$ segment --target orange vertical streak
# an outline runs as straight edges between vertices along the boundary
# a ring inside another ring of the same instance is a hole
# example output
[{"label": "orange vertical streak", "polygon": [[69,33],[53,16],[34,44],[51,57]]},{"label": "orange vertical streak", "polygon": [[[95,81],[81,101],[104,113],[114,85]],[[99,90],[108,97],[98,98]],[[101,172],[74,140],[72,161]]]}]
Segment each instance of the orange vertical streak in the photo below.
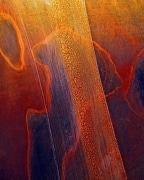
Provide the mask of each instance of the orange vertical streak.
[{"label": "orange vertical streak", "polygon": [[[85,49],[92,45],[85,42],[85,43],[79,39],[78,41],[77,38],[72,32],[72,34],[65,31],[65,35],[60,33],[57,35],[62,56],[69,79],[71,90],[77,113],[77,120],[81,134],[84,150],[85,155],[87,160],[89,171],[91,179],[104,179],[108,177],[112,179],[112,176],[116,177],[120,177],[121,179],[125,179],[126,177],[121,158],[119,153],[118,148],[113,129],[107,108],[99,76],[96,69],[95,70],[96,64],[94,67],[95,61],[91,62],[87,55],[88,51]],[[101,169],[103,165],[103,162],[105,162],[104,157],[109,157],[110,161],[106,166],[108,168]],[[100,147],[102,142],[104,146],[103,146],[105,153],[101,155]],[[83,59],[85,61],[83,64]],[[79,49],[76,48],[79,47]],[[69,51],[66,50],[69,49]],[[92,88],[92,90],[89,89]]]}]

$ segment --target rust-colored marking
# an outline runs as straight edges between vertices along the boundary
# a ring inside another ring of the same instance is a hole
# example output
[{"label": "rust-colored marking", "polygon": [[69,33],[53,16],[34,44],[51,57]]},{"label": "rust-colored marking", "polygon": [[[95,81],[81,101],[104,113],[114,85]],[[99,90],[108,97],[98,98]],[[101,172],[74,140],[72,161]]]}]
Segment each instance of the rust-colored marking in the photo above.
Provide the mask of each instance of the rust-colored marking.
[{"label": "rust-colored marking", "polygon": [[[2,13],[0,11],[0,22],[2,21],[6,21],[10,23],[13,27],[16,33],[19,47],[20,47],[20,58],[19,56],[20,66],[18,63],[18,65],[13,63],[11,59],[11,57],[7,56],[6,52],[3,52],[2,48],[0,48],[0,52],[3,56],[4,58],[10,66],[11,67],[14,69],[19,71],[19,70],[23,69],[24,65],[25,65],[24,60],[24,46],[20,31],[19,30],[19,29],[12,17],[8,14]],[[10,37],[5,37],[8,38]],[[1,41],[0,43],[2,43]]]},{"label": "rust-colored marking", "polygon": [[[21,29],[17,23],[16,16],[14,19],[10,10],[8,15],[2,7],[3,11],[0,11],[0,21],[6,21],[10,23],[14,30],[17,36],[18,41],[14,42],[20,47],[19,49],[20,59],[21,65],[19,66],[13,64],[11,59],[6,53],[2,51],[0,46],[0,65],[1,69],[0,74],[0,129],[0,153],[0,159],[4,159],[5,165],[5,169],[1,172],[0,177],[2,179],[8,179],[23,180],[30,179],[29,168],[29,134],[27,122],[28,121],[27,117],[28,113],[33,112],[46,112],[50,109],[51,97],[50,92],[51,76],[48,67],[35,61],[34,60],[29,49],[26,54],[25,49],[27,45],[25,41],[22,40],[27,38],[21,36],[20,28]],[[0,171],[3,167],[3,162],[0,161]],[[7,36],[7,34],[4,35]]]}]

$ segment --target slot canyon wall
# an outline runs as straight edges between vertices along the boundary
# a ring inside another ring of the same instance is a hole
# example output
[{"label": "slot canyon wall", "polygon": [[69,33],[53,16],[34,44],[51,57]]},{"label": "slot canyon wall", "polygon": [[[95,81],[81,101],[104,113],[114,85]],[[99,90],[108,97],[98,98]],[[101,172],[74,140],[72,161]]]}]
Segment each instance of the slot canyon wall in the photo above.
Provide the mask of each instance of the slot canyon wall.
[{"label": "slot canyon wall", "polygon": [[141,0],[138,2],[134,0],[129,1],[111,0],[108,2],[105,0],[75,0],[71,1],[65,0],[0,0],[0,179],[5,180],[94,180],[108,179],[113,180],[123,179],[138,180],[144,178],[144,169],[143,165],[144,161],[144,148],[143,144],[144,138],[144,37],[144,2]]}]

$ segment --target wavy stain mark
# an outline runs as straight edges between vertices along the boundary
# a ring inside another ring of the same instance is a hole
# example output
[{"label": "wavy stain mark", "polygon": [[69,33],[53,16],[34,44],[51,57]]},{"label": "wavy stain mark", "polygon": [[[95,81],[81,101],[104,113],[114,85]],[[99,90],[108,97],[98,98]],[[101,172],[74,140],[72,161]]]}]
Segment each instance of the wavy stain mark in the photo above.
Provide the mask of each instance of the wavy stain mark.
[{"label": "wavy stain mark", "polygon": [[[42,41],[41,41],[37,43],[33,46],[33,51],[35,56],[35,60],[36,58],[38,62],[40,61],[42,63],[48,66],[51,70],[52,71],[54,71],[54,72],[52,72],[53,76],[55,76],[57,75],[57,71],[56,73],[53,68],[52,64],[54,63],[56,63],[56,62],[52,62],[56,60],[55,59],[52,54],[53,54],[53,50],[51,48],[52,47],[51,42],[56,37],[57,31],[52,33]],[[78,130],[77,128],[76,132],[72,132],[75,134],[75,138],[73,144],[69,148],[65,150],[64,154],[63,154],[60,166],[61,178],[63,180],[66,178],[66,171],[68,163],[70,163],[70,161],[73,157],[74,156],[77,149],[79,143],[79,139],[80,139]],[[49,44],[50,45],[50,50],[48,49],[45,50],[43,55],[43,52],[41,52],[41,47],[45,46],[47,49]],[[61,94],[57,93],[57,96],[53,97],[56,98],[62,98],[63,96]],[[59,68],[59,70],[62,71],[61,67],[62,68],[60,65]],[[40,57],[39,57],[38,53],[40,53],[42,57]],[[47,60],[47,55],[49,59],[50,60]],[[61,77],[60,73],[58,73],[60,77]],[[75,119],[74,119],[70,121],[75,121]],[[59,65],[60,63],[61,62],[57,62]],[[42,56],[46,55],[46,57],[44,57]],[[55,83],[57,82],[55,82],[53,83],[57,86]],[[75,131],[73,128],[72,131]],[[48,51],[50,51],[50,55],[49,53]],[[51,64],[50,67],[49,64],[49,63]],[[60,88],[59,91],[61,92]],[[46,62],[49,61],[51,61],[50,62]],[[54,79],[55,81],[57,80],[55,79]],[[69,91],[69,89],[66,90]],[[63,106],[63,104],[60,105]],[[60,122],[61,124],[63,123],[61,122]],[[52,90],[54,91],[53,88]],[[59,96],[61,95],[62,97]],[[71,110],[70,108],[69,111]],[[52,110],[54,110],[53,108]],[[52,120],[54,120],[53,118]],[[69,138],[68,136],[67,138]],[[56,70],[56,67],[55,68]]]},{"label": "wavy stain mark", "polygon": [[[111,58],[110,54],[104,49],[96,42],[94,41],[93,43],[94,49],[99,51],[101,58],[101,59],[99,60],[96,54],[96,58],[98,62],[101,60],[102,61],[103,61],[105,69],[105,74],[103,79],[101,76],[101,79],[103,87],[105,94],[106,98],[107,97],[112,94],[116,92],[119,88],[120,89],[123,84],[123,81],[118,72],[116,66]],[[98,65],[100,73],[100,75],[102,74],[101,65]]]},{"label": "wavy stain mark", "polygon": [[[131,77],[133,58],[142,47],[143,45],[142,30],[141,30],[143,19],[142,12],[142,8],[144,4],[143,2],[136,3],[136,2],[132,1],[130,8],[128,2],[124,2],[116,1],[118,2],[111,1],[108,3],[103,0],[97,1],[99,2],[86,1],[87,10],[89,22],[91,30],[93,40],[98,42],[101,46],[109,52],[112,58],[116,65],[117,70],[123,81],[123,84],[121,90],[122,97],[125,93],[129,87]],[[137,6],[134,5],[137,4]]]},{"label": "wavy stain mark", "polygon": [[[1,67],[0,90],[0,97],[1,101],[0,106],[0,114],[1,132],[0,130],[1,138],[1,151],[6,155],[5,163],[7,164],[5,172],[1,172],[0,177],[3,179],[7,177],[17,179],[30,179],[29,170],[29,134],[27,126],[27,114],[31,112],[47,112],[50,108],[50,101],[51,97],[50,92],[51,76],[48,68],[44,65],[34,61],[30,53],[25,51],[25,43],[22,38],[22,34],[20,32],[19,24],[15,23],[18,21],[16,16],[11,15],[15,13],[13,13],[7,6],[2,4],[0,7],[0,25],[5,32],[11,33],[15,40],[16,46],[19,47],[19,59],[14,64],[13,59],[14,55],[10,49],[14,47],[4,45],[2,40],[9,41],[6,33],[4,38],[0,39],[0,60]],[[7,47],[10,53],[6,55]],[[10,25],[13,31],[9,32]],[[1,163],[0,167],[1,169],[3,165]],[[45,83],[47,85],[45,88]]]}]

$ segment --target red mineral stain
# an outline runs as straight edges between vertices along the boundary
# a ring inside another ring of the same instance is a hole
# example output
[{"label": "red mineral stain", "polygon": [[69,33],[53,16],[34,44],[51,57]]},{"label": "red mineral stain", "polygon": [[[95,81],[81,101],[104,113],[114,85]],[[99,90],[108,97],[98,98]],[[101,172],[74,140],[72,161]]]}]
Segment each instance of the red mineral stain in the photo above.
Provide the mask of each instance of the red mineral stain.
[{"label": "red mineral stain", "polygon": [[62,160],[62,169],[61,180],[65,180],[66,176],[66,171],[67,167],[70,162],[70,161],[74,156],[78,146],[79,141],[79,137],[77,137],[75,142],[73,146],[74,147],[69,148],[68,152],[65,153]]},{"label": "red mineral stain", "polygon": [[[50,86],[51,76],[48,67],[37,62],[33,58],[28,48],[27,42],[23,38],[20,30],[21,28],[16,17],[12,11],[3,4],[2,4],[0,8],[0,22],[2,22],[8,24],[13,27],[14,33],[11,33],[10,35],[17,39],[13,44],[15,47],[8,46],[11,53],[7,54],[6,49],[4,51],[2,38],[0,41],[0,65],[1,69],[0,74],[0,179],[5,179],[26,180],[30,178],[29,171],[29,140],[27,124],[27,115],[30,111],[37,112],[47,112],[50,108]],[[13,57],[17,57],[17,54],[19,58],[15,64]],[[9,37],[5,33],[5,40],[9,41]],[[12,52],[11,48],[16,49]],[[0,23],[1,27],[2,23]],[[2,167],[5,166],[5,168]]]},{"label": "red mineral stain", "polygon": [[126,65],[128,66],[125,65],[124,67],[120,67],[116,68],[118,69],[118,72],[123,81],[123,84],[121,88],[121,93],[124,95],[127,91],[129,87],[131,77],[131,73],[132,69],[131,70],[131,65]]}]

